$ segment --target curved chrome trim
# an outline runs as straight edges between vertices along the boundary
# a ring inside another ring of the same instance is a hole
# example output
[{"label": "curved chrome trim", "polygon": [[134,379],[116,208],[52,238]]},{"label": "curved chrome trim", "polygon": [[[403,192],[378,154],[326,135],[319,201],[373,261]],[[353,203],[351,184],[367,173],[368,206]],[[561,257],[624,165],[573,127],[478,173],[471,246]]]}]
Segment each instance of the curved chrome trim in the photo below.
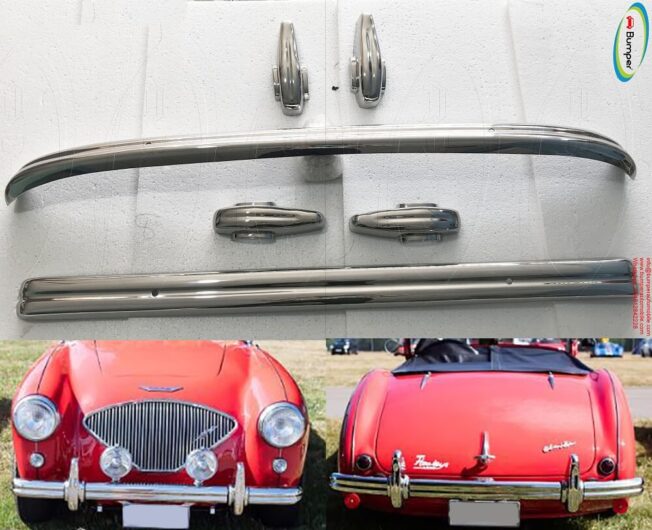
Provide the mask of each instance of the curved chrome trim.
[{"label": "curved chrome trim", "polygon": [[64,482],[56,482],[13,478],[12,489],[15,496],[20,497],[62,500],[67,502],[70,510],[76,511],[83,502],[96,501],[137,502],[152,502],[182,504],[230,505],[238,516],[245,505],[293,505],[301,501],[302,491],[301,487],[271,488],[246,486],[244,479],[244,465],[240,461],[236,465],[235,484],[227,486],[191,486],[167,484],[92,483],[79,481],[78,472],[78,459],[74,458],[71,462],[69,478]]},{"label": "curved chrome trim", "polygon": [[526,481],[500,481],[487,478],[480,480],[414,479],[405,474],[400,464],[402,456],[397,450],[392,459],[392,473],[388,476],[364,476],[333,473],[330,478],[330,488],[341,493],[356,493],[361,495],[388,496],[394,508],[401,508],[403,501],[410,498],[476,500],[551,501],[558,501],[566,504],[568,513],[576,513],[584,500],[613,500],[642,495],[644,486],[643,478],[608,481],[582,481],[574,473],[574,463],[577,459],[571,461],[568,479],[562,482]]},{"label": "curved chrome trim", "polygon": [[440,265],[368,267],[358,268],[286,270],[139,275],[44,278],[27,280],[21,288],[17,311],[20,318],[28,320],[94,318],[119,318],[210,313],[258,312],[264,310],[297,310],[365,308],[450,302],[520,300],[628,296],[634,295],[631,261],[622,259],[606,260],[574,260]]},{"label": "curved chrome trim", "polygon": [[386,66],[382,56],[372,14],[361,14],[357,21],[354,40],[353,55],[351,59],[351,89],[356,95],[358,105],[362,108],[372,108],[378,105],[386,89]]},{"label": "curved chrome trim", "polygon": [[448,209],[438,208],[436,204],[428,203],[402,203],[395,209],[377,211],[354,215],[350,220],[350,231],[357,233],[372,236],[398,239],[403,242],[424,241],[440,241],[443,235],[458,233],[460,225],[460,219],[457,211]]},{"label": "curved chrome trim", "polygon": [[[61,416],[54,402],[45,396],[40,394],[29,394],[18,401],[14,407],[11,415],[12,421],[17,433],[26,440],[33,442],[41,442],[47,440],[55,433],[61,422]],[[35,438],[26,436],[22,433],[21,433],[16,424],[15,418],[15,414],[21,404],[27,401],[35,401],[40,403],[46,407],[55,417],[55,426],[50,434],[43,438]]]},{"label": "curved chrome trim", "polygon": [[26,191],[48,183],[76,175],[131,168],[299,156],[392,153],[483,153],[569,156],[597,160],[618,167],[633,177],[636,169],[633,159],[619,144],[599,134],[577,129],[531,125],[455,126],[428,125],[424,126],[361,126],[297,129],[200,137],[176,137],[138,140],[91,145],[48,155],[28,163],[10,180],[4,193],[8,204]]},{"label": "curved chrome trim", "polygon": [[308,74],[306,67],[301,67],[293,22],[282,22],[280,26],[277,64],[273,68],[273,82],[275,98],[280,102],[284,115],[300,115],[303,111],[304,101],[309,100]]},{"label": "curved chrome trim", "polygon": [[320,212],[303,209],[278,207],[272,202],[265,203],[241,203],[234,206],[220,209],[214,215],[213,224],[215,232],[228,236],[234,241],[243,240],[262,240],[273,241],[276,237],[300,234],[322,230],[325,224],[324,217]]}]

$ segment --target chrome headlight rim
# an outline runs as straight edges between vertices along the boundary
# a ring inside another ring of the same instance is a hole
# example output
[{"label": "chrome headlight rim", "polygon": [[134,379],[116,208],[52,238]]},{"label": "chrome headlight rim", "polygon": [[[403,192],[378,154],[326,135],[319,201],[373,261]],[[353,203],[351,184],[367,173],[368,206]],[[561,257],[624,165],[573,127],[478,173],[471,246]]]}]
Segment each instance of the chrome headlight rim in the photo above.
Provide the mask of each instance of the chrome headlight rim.
[{"label": "chrome headlight rim", "polygon": [[[49,439],[57,430],[61,422],[61,416],[54,402],[45,396],[40,394],[30,394],[20,399],[13,408],[12,417],[12,423],[18,434],[23,438],[31,442],[40,442]],[[51,413],[54,419],[54,424],[50,432],[46,435],[41,437],[28,435],[21,430],[17,421],[17,414],[20,408],[29,402],[35,402],[42,406]]]},{"label": "chrome headlight rim", "polygon": [[[269,445],[278,449],[283,449],[291,447],[299,443],[306,433],[307,427],[307,423],[306,416],[299,407],[292,403],[283,401],[285,402],[276,402],[266,407],[261,413],[258,422],[258,432],[262,439]],[[296,436],[296,440],[289,444],[278,444],[266,438],[264,434],[264,428],[265,422],[274,414],[281,409],[289,409],[296,413],[302,419],[302,428],[300,433]]]}]

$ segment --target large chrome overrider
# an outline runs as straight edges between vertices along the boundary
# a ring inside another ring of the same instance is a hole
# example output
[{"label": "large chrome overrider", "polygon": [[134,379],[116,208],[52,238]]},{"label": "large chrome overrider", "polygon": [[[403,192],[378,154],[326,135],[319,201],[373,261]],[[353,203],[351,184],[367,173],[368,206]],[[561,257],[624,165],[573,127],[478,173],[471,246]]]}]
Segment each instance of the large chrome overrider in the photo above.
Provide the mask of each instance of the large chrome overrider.
[{"label": "large chrome overrider", "polygon": [[70,466],[69,475],[66,481],[60,482],[55,481],[25,480],[14,476],[12,484],[13,493],[19,497],[61,500],[65,501],[71,511],[77,511],[82,503],[91,501],[98,502],[145,502],[202,505],[228,505],[236,515],[242,514],[246,505],[292,505],[301,501],[302,491],[300,487],[280,488],[267,488],[247,486],[245,480],[245,467],[243,463],[237,463],[234,483],[228,486],[191,486],[168,484],[151,484],[105,483],[84,482],[79,479],[79,463],[77,458],[72,458]]},{"label": "large chrome overrider", "polygon": [[627,259],[605,260],[572,260],[467,264],[255,271],[43,278],[27,280],[21,287],[17,311],[20,318],[28,320],[92,318],[122,318],[147,316],[192,315],[207,313],[259,312],[263,310],[278,310],[340,309],[463,302],[632,296],[636,290],[632,280],[632,265]]},{"label": "large chrome overrider", "polygon": [[567,480],[561,482],[525,481],[505,481],[488,479],[478,480],[456,480],[418,479],[412,478],[404,472],[405,466],[401,451],[397,449],[392,457],[392,470],[389,476],[367,476],[332,473],[329,484],[333,490],[343,493],[388,497],[393,507],[399,510],[408,498],[475,500],[496,501],[502,500],[521,501],[558,501],[563,503],[569,513],[577,513],[584,501],[594,501],[615,500],[637,496],[643,493],[644,482],[642,478],[604,481],[582,481],[579,472],[579,458],[575,455],[570,456]]},{"label": "large chrome overrider", "polygon": [[77,175],[132,168],[314,155],[332,155],[394,153],[462,153],[550,155],[576,157],[600,161],[615,166],[634,178],[636,167],[634,160],[618,143],[603,135],[579,129],[551,126],[499,124],[495,125],[416,125],[394,126],[355,126],[295,129],[195,137],[189,136],[143,139],[90,145],[58,152],[33,160],[23,167],[9,182],[5,191],[6,202],[10,203],[26,191],[51,182]]}]

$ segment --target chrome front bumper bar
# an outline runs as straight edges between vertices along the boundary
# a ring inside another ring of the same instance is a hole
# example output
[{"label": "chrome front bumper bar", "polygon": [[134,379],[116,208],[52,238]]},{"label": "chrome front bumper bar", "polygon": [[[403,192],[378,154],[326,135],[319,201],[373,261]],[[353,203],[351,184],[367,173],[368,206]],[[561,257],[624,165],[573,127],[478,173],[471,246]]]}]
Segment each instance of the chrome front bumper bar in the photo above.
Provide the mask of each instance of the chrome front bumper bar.
[{"label": "chrome front bumper bar", "polygon": [[532,125],[514,125],[504,124],[484,126],[469,125],[379,126],[354,126],[281,130],[264,132],[196,137],[186,136],[135,140],[91,145],[63,151],[35,159],[23,167],[9,182],[5,191],[6,203],[10,203],[26,191],[54,181],[77,175],[132,168],[315,155],[335,155],[389,153],[462,153],[548,155],[565,156],[596,160],[615,166],[634,178],[636,167],[634,160],[619,144],[607,137],[580,129]]},{"label": "chrome front bumper bar", "polygon": [[408,498],[473,500],[498,501],[502,500],[523,501],[558,501],[564,503],[569,513],[575,513],[579,511],[583,501],[598,501],[613,500],[637,496],[643,494],[644,482],[642,478],[596,482],[582,481],[579,476],[579,460],[576,455],[572,455],[569,462],[568,480],[560,482],[496,481],[492,479],[476,480],[451,480],[417,479],[411,478],[402,471],[404,464],[401,452],[396,450],[392,458],[392,473],[387,477],[364,476],[335,473],[331,475],[330,486],[333,490],[343,493],[389,497],[393,508],[400,509]]},{"label": "chrome front bumper bar", "polygon": [[161,484],[89,483],[79,481],[78,458],[71,461],[69,477],[65,482],[31,481],[14,477],[12,487],[14,495],[21,497],[60,500],[65,501],[72,512],[78,510],[81,503],[90,501],[99,502],[131,502],[216,505],[228,505],[236,515],[242,514],[246,505],[293,505],[299,502],[302,496],[302,488],[262,488],[246,486],[244,466],[241,462],[237,464],[235,483],[230,486],[192,486]]},{"label": "chrome front bumper bar", "polygon": [[626,259],[606,260],[570,260],[554,261],[327,269],[283,270],[142,275],[44,278],[27,280],[21,287],[17,311],[20,318],[27,320],[96,318],[121,318],[151,316],[192,315],[207,313],[259,312],[265,310],[349,309],[451,302],[466,302],[632,296],[636,291],[632,281],[632,265]]}]

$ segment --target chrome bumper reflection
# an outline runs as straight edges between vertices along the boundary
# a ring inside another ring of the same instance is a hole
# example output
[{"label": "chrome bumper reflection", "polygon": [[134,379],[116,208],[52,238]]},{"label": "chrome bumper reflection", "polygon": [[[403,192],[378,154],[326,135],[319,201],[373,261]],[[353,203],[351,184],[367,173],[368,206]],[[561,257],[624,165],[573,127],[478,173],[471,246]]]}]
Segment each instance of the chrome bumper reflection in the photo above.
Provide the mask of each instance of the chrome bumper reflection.
[{"label": "chrome bumper reflection", "polygon": [[577,513],[584,500],[593,501],[613,500],[637,496],[643,493],[643,478],[594,482],[582,481],[579,477],[579,460],[576,455],[572,455],[569,464],[568,480],[560,482],[495,481],[491,479],[482,481],[458,480],[413,479],[403,472],[403,459],[400,451],[395,451],[392,462],[392,473],[387,477],[363,476],[335,473],[331,475],[330,486],[333,490],[343,493],[355,493],[362,495],[385,496],[389,498],[394,508],[400,509],[406,499],[413,498],[475,500],[497,501],[501,500],[524,501],[558,501],[564,503],[569,513]]},{"label": "chrome bumper reflection", "polygon": [[22,168],[9,182],[5,190],[6,203],[10,203],[26,191],[48,183],[76,175],[132,168],[314,155],[333,155],[391,153],[458,153],[551,155],[575,157],[601,161],[616,167],[633,177],[636,171],[635,161],[618,143],[603,135],[579,129],[547,126],[502,124],[486,126],[469,125],[379,126],[356,126],[283,130],[199,137],[176,137],[145,139],[90,145],[55,153],[33,160]]},{"label": "chrome bumper reflection", "polygon": [[90,501],[101,502],[144,502],[186,504],[221,505],[229,506],[236,515],[240,515],[246,505],[293,505],[299,502],[302,496],[302,488],[266,488],[250,487],[245,485],[244,464],[237,463],[235,483],[229,486],[192,486],[161,484],[88,483],[79,481],[78,460],[73,458],[68,479],[64,482],[32,481],[14,477],[12,487],[14,494],[19,497],[64,500],[71,511],[76,511],[81,503]]},{"label": "chrome bumper reflection", "polygon": [[624,296],[632,296],[635,290],[632,280],[632,265],[628,260],[578,260],[357,268],[255,271],[116,276],[65,277],[33,279],[26,281],[21,288],[17,312],[25,320],[92,318],[122,318],[148,316],[195,315],[201,312],[218,313],[232,313],[238,311],[332,309],[396,305],[430,304],[448,302],[522,300]]}]

